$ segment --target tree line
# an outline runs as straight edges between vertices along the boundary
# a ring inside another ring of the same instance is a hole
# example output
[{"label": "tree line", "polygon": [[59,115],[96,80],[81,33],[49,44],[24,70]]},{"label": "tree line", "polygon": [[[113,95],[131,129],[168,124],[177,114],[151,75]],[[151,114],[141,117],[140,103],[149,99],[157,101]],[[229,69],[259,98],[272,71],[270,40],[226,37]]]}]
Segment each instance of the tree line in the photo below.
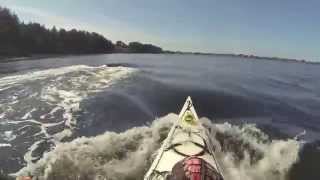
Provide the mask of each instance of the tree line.
[{"label": "tree line", "polygon": [[[38,23],[25,23],[20,21],[16,14],[12,13],[9,9],[0,7],[0,57],[21,56],[27,56],[37,54],[79,54],[102,53],[110,53],[117,52],[117,44],[114,44],[103,36],[97,33],[73,29],[72,30],[58,29],[55,27],[49,29]],[[133,42],[126,45],[125,43],[121,44],[127,53],[162,53],[162,48],[149,44],[144,44],[137,42]]]},{"label": "tree line", "polygon": [[162,49],[159,47],[155,46],[151,44],[143,44],[139,42],[130,42],[128,48],[129,46],[129,51],[132,53],[139,53],[143,52],[156,53],[162,53]]}]

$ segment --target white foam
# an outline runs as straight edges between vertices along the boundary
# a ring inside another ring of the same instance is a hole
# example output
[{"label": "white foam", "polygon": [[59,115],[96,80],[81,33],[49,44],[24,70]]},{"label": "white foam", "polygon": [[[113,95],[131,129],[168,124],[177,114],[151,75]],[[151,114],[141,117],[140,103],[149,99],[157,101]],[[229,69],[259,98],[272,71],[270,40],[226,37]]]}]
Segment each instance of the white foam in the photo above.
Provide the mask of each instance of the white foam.
[{"label": "white foam", "polygon": [[3,137],[4,140],[9,142],[14,140],[15,138],[16,140],[16,135],[12,133],[14,132],[12,131],[5,131],[4,134],[4,139]]},{"label": "white foam", "polygon": [[294,139],[297,140],[303,136],[305,136],[307,132],[305,131],[307,130],[303,130],[303,131],[295,136]]},{"label": "white foam", "polygon": [[5,113],[1,113],[0,115],[0,119],[4,118],[6,114]]},{"label": "white foam", "polygon": [[45,70],[29,72],[22,74],[13,75],[11,76],[7,76],[0,78],[0,86],[1,88],[10,86],[10,84],[12,88],[12,85],[18,85],[23,82],[27,81],[31,81],[38,80],[54,76],[65,74],[69,72],[70,72],[85,68],[88,68],[88,66],[82,65],[78,65],[74,66],[70,66],[59,68]]},{"label": "white foam", "polygon": [[[50,179],[51,176],[57,176],[62,179],[66,176],[79,177],[85,177],[88,179],[99,179],[99,177],[103,177],[107,179],[116,179],[120,180],[131,179],[142,179],[145,173],[152,161],[152,155],[160,146],[160,137],[165,137],[173,122],[178,116],[174,114],[170,114],[162,118],[156,120],[149,126],[138,127],[132,128],[122,133],[107,132],[101,135],[89,138],[83,137],[76,139],[72,142],[59,144],[54,150],[44,155],[44,157],[35,164],[30,164],[16,174],[24,174],[30,172],[42,179]],[[212,129],[212,139],[219,140],[215,138],[217,133],[221,133],[229,138],[239,146],[243,148],[244,157],[240,159],[237,156],[237,150],[233,149],[218,151],[226,147],[221,147],[217,148],[217,157],[222,167],[226,179],[239,180],[257,180],[284,180],[289,168],[297,160],[299,147],[299,142],[294,140],[267,140],[267,136],[254,126],[250,125],[243,127],[234,126],[229,124],[220,124],[216,125],[206,120],[202,119],[206,125]],[[244,143],[262,156],[254,161],[251,160],[255,155],[241,145]],[[228,140],[224,138],[224,146],[232,146]]]},{"label": "white foam", "polygon": [[32,153],[37,147],[38,149],[38,145],[43,141],[41,140],[39,141],[37,141],[31,145],[28,149],[28,151],[24,156],[25,163],[26,161],[28,164],[32,164],[32,161],[37,158],[39,157],[34,157],[33,158]]},{"label": "white foam", "polygon": [[28,122],[36,124],[41,125],[42,123],[36,120],[32,119],[28,119],[28,120],[14,121],[9,121],[6,123],[11,124],[18,124]]},{"label": "white foam", "polygon": [[[22,123],[24,128],[26,122],[30,123],[34,126],[40,126],[40,131],[32,135],[35,136],[41,136],[47,139],[52,139],[53,143],[57,144],[64,138],[72,135],[73,129],[77,123],[73,115],[74,112],[79,110],[79,106],[82,101],[95,93],[102,91],[104,89],[109,87],[120,80],[127,77],[137,70],[125,67],[108,67],[106,66],[94,67],[83,65],[77,65],[73,66],[63,67],[58,68],[36,71],[13,75],[0,78],[0,91],[10,88],[13,88],[11,94],[1,102],[1,108],[6,112],[0,113],[0,118],[6,118],[6,114],[11,115],[15,113],[24,113],[19,120],[5,119],[5,123],[17,125]],[[31,155],[33,151],[37,149],[40,141],[36,141],[29,149],[25,156],[25,160],[28,164],[32,164],[33,157]],[[54,126],[64,124],[64,129],[54,135],[48,134],[47,129]],[[47,117],[53,117],[60,110],[62,114],[62,118],[55,118],[56,122],[50,123],[44,123]],[[36,108],[29,106],[29,102],[43,104],[45,105]],[[38,117],[32,117],[34,111],[38,114],[43,111],[44,113]]]},{"label": "white foam", "polygon": [[31,113],[37,110],[35,109],[37,108],[33,108],[32,110],[28,112],[22,117],[20,118],[23,120],[27,120],[25,119],[31,118]]},{"label": "white foam", "polygon": [[[226,179],[239,180],[245,179],[248,180],[285,180],[288,172],[292,164],[298,160],[298,154],[301,143],[293,139],[285,140],[270,140],[267,135],[262,132],[252,124],[248,124],[241,127],[225,123],[214,126],[217,131],[222,133],[233,140],[227,143],[234,143],[238,142],[237,147],[244,155],[243,159],[237,158],[237,152],[219,152],[218,156],[222,164]],[[256,153],[262,156],[254,161],[252,152],[245,150],[245,146],[248,146]]]},{"label": "white foam", "polygon": [[1,143],[0,144],[0,148],[3,147],[11,147],[12,145],[11,144]]},{"label": "white foam", "polygon": [[[105,66],[95,67],[85,66],[81,66],[82,68],[75,71],[81,73],[67,78],[60,77],[60,81],[55,81],[55,83],[43,88],[41,95],[41,99],[49,103],[58,105],[49,113],[51,114],[60,109],[64,110],[63,119],[64,117],[64,123],[67,128],[61,132],[55,135],[58,141],[67,136],[72,135],[72,130],[76,123],[76,119],[72,117],[73,112],[78,111],[79,109],[80,102],[91,94],[96,93],[111,85],[118,80],[126,77],[131,73],[135,71],[131,68],[121,67],[109,67]],[[65,84],[68,83],[68,86]]]}]

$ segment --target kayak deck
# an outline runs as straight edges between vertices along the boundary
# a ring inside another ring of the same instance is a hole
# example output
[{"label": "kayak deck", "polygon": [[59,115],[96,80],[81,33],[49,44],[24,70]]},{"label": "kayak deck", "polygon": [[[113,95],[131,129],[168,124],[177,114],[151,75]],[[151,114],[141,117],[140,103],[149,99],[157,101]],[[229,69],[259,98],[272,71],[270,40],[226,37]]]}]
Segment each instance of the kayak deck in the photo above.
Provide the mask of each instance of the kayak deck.
[{"label": "kayak deck", "polygon": [[207,135],[208,135],[207,131],[202,125],[193,106],[192,101],[190,97],[188,97],[180,113],[177,121],[175,121],[167,137],[164,141],[160,149],[158,150],[157,155],[150,168],[146,174],[144,180],[165,179],[165,174],[170,173],[174,165],[178,162],[186,158],[186,157],[195,156],[204,160],[212,166],[219,171],[219,167],[216,161],[214,153],[212,144]]}]

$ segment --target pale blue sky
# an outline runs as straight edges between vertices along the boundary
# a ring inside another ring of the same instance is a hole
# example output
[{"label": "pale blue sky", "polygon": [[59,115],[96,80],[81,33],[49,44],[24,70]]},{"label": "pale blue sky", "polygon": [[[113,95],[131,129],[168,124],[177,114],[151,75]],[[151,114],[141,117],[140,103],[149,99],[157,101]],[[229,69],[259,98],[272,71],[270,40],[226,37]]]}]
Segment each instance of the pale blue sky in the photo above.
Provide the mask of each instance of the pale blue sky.
[{"label": "pale blue sky", "polygon": [[100,33],[113,41],[120,40],[127,41],[138,41],[157,44],[165,49],[174,50],[228,53],[237,53],[254,54],[264,56],[274,56],[305,59],[320,61],[320,0],[314,0],[199,0],[49,0],[0,0],[0,5],[8,7],[17,13],[21,20],[28,22],[35,21],[50,27],[54,26],[68,28],[77,28]]}]

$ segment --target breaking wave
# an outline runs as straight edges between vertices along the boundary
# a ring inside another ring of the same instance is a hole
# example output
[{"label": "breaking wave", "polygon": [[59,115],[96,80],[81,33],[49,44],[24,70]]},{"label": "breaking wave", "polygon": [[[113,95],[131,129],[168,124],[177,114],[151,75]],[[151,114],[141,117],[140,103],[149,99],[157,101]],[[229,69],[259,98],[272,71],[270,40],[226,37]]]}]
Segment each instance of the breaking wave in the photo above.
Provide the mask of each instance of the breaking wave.
[{"label": "breaking wave", "polygon": [[[84,137],[78,138],[70,142],[60,143],[50,152],[46,153],[37,163],[30,163],[17,174],[23,175],[29,173],[43,180],[67,179],[94,179],[98,180],[102,179],[117,180],[143,179],[144,174],[150,165],[156,151],[167,134],[174,120],[179,117],[175,114],[169,114],[167,116],[157,119],[147,126],[135,127],[121,133],[109,132],[93,137]],[[298,159],[298,152],[301,146],[299,142],[293,139],[283,140],[271,140],[266,134],[261,131],[253,124],[248,124],[241,126],[232,125],[227,123],[221,124],[214,124],[209,119],[203,118],[201,120],[211,133],[210,136],[216,143],[217,158],[221,165],[226,179],[239,180],[285,180],[290,168]]]}]

